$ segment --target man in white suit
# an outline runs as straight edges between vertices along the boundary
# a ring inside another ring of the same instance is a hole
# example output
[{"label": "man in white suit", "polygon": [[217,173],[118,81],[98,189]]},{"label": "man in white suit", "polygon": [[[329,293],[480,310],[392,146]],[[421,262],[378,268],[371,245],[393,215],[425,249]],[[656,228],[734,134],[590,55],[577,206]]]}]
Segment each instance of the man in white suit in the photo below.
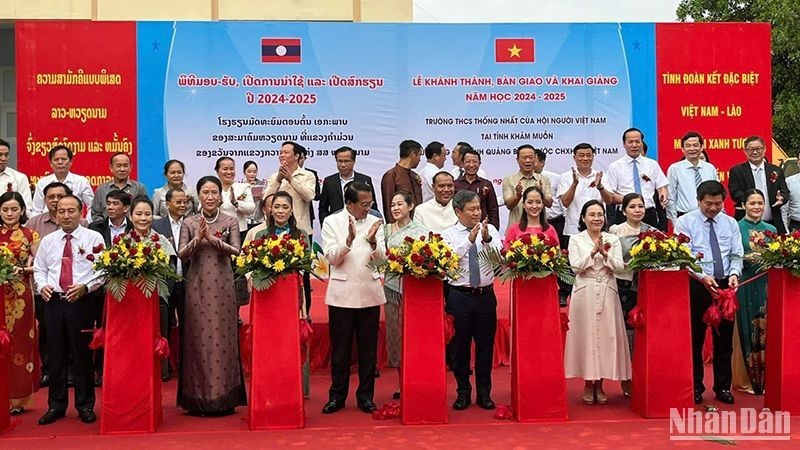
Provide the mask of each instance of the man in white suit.
[{"label": "man in white suit", "polygon": [[331,414],[343,408],[348,394],[352,345],[354,334],[357,342],[359,383],[356,393],[358,408],[369,414],[376,409],[373,401],[380,311],[380,305],[386,303],[379,275],[366,266],[370,261],[381,258],[385,252],[384,235],[381,219],[369,214],[373,199],[372,188],[363,182],[355,181],[346,185],[344,191],[345,208],[327,217],[322,226],[323,252],[330,265],[330,275],[326,295],[326,303],[329,309],[329,326],[331,342],[331,372],[332,382],[329,392],[329,402],[323,407],[322,414]]}]

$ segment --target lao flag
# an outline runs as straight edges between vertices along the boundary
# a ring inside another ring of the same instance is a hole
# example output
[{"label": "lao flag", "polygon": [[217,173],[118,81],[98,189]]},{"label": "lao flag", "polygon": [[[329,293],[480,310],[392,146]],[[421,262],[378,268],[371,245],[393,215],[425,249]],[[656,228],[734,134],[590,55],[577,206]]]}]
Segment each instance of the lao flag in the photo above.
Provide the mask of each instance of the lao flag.
[{"label": "lao flag", "polygon": [[535,47],[533,38],[495,38],[495,61],[499,63],[533,63],[535,60]]},{"label": "lao flag", "polygon": [[261,38],[262,58],[262,63],[301,63],[301,38]]}]

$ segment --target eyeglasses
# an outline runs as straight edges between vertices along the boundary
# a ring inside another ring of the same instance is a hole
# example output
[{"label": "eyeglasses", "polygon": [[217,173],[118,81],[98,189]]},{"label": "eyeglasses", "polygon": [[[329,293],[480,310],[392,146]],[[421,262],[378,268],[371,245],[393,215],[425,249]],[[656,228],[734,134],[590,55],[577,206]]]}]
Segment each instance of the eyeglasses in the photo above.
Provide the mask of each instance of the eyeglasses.
[{"label": "eyeglasses", "polygon": [[761,146],[757,147],[749,147],[744,150],[747,152],[752,152],[750,153],[760,152],[765,150],[765,147]]}]

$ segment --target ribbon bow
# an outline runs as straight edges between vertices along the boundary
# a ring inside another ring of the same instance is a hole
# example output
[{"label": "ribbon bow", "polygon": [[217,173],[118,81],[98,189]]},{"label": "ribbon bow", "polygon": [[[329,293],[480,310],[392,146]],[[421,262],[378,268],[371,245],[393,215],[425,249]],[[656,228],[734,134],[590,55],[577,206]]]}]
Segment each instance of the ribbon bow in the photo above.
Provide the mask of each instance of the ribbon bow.
[{"label": "ribbon bow", "polygon": [[155,356],[160,359],[165,359],[169,357],[170,353],[169,343],[165,337],[160,336],[155,340],[154,352]]},{"label": "ribbon bow", "polygon": [[104,332],[104,328],[100,327],[102,328],[97,328],[93,330],[89,330],[92,332],[92,338],[89,344],[89,348],[92,350],[97,350],[104,346],[105,335]]},{"label": "ribbon bow", "polygon": [[400,403],[395,401],[390,401],[392,402],[385,403],[383,407],[372,412],[372,418],[376,420],[384,420],[396,418],[400,417],[401,411],[400,407]]},{"label": "ribbon bow", "polygon": [[630,325],[634,327],[634,329],[639,330],[644,329],[645,321],[643,312],[638,305],[629,311],[627,320]]},{"label": "ribbon bow", "polygon": [[511,405],[504,405],[498,404],[496,409],[495,418],[499,420],[514,420],[514,413]]}]

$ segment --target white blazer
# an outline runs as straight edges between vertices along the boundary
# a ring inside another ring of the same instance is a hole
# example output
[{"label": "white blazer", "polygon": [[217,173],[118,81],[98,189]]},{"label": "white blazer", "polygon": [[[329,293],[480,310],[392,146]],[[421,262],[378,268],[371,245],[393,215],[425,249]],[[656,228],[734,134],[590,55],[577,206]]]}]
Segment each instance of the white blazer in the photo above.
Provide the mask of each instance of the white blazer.
[{"label": "white blazer", "polygon": [[330,266],[330,275],[326,295],[326,305],[347,308],[364,308],[382,305],[386,302],[379,274],[366,266],[370,261],[379,259],[385,255],[385,249],[383,227],[379,228],[376,238],[377,245],[374,252],[365,238],[372,225],[380,219],[369,214],[365,219],[356,222],[356,236],[350,248],[346,247],[350,214],[345,208],[325,218],[322,229],[323,252]]}]

